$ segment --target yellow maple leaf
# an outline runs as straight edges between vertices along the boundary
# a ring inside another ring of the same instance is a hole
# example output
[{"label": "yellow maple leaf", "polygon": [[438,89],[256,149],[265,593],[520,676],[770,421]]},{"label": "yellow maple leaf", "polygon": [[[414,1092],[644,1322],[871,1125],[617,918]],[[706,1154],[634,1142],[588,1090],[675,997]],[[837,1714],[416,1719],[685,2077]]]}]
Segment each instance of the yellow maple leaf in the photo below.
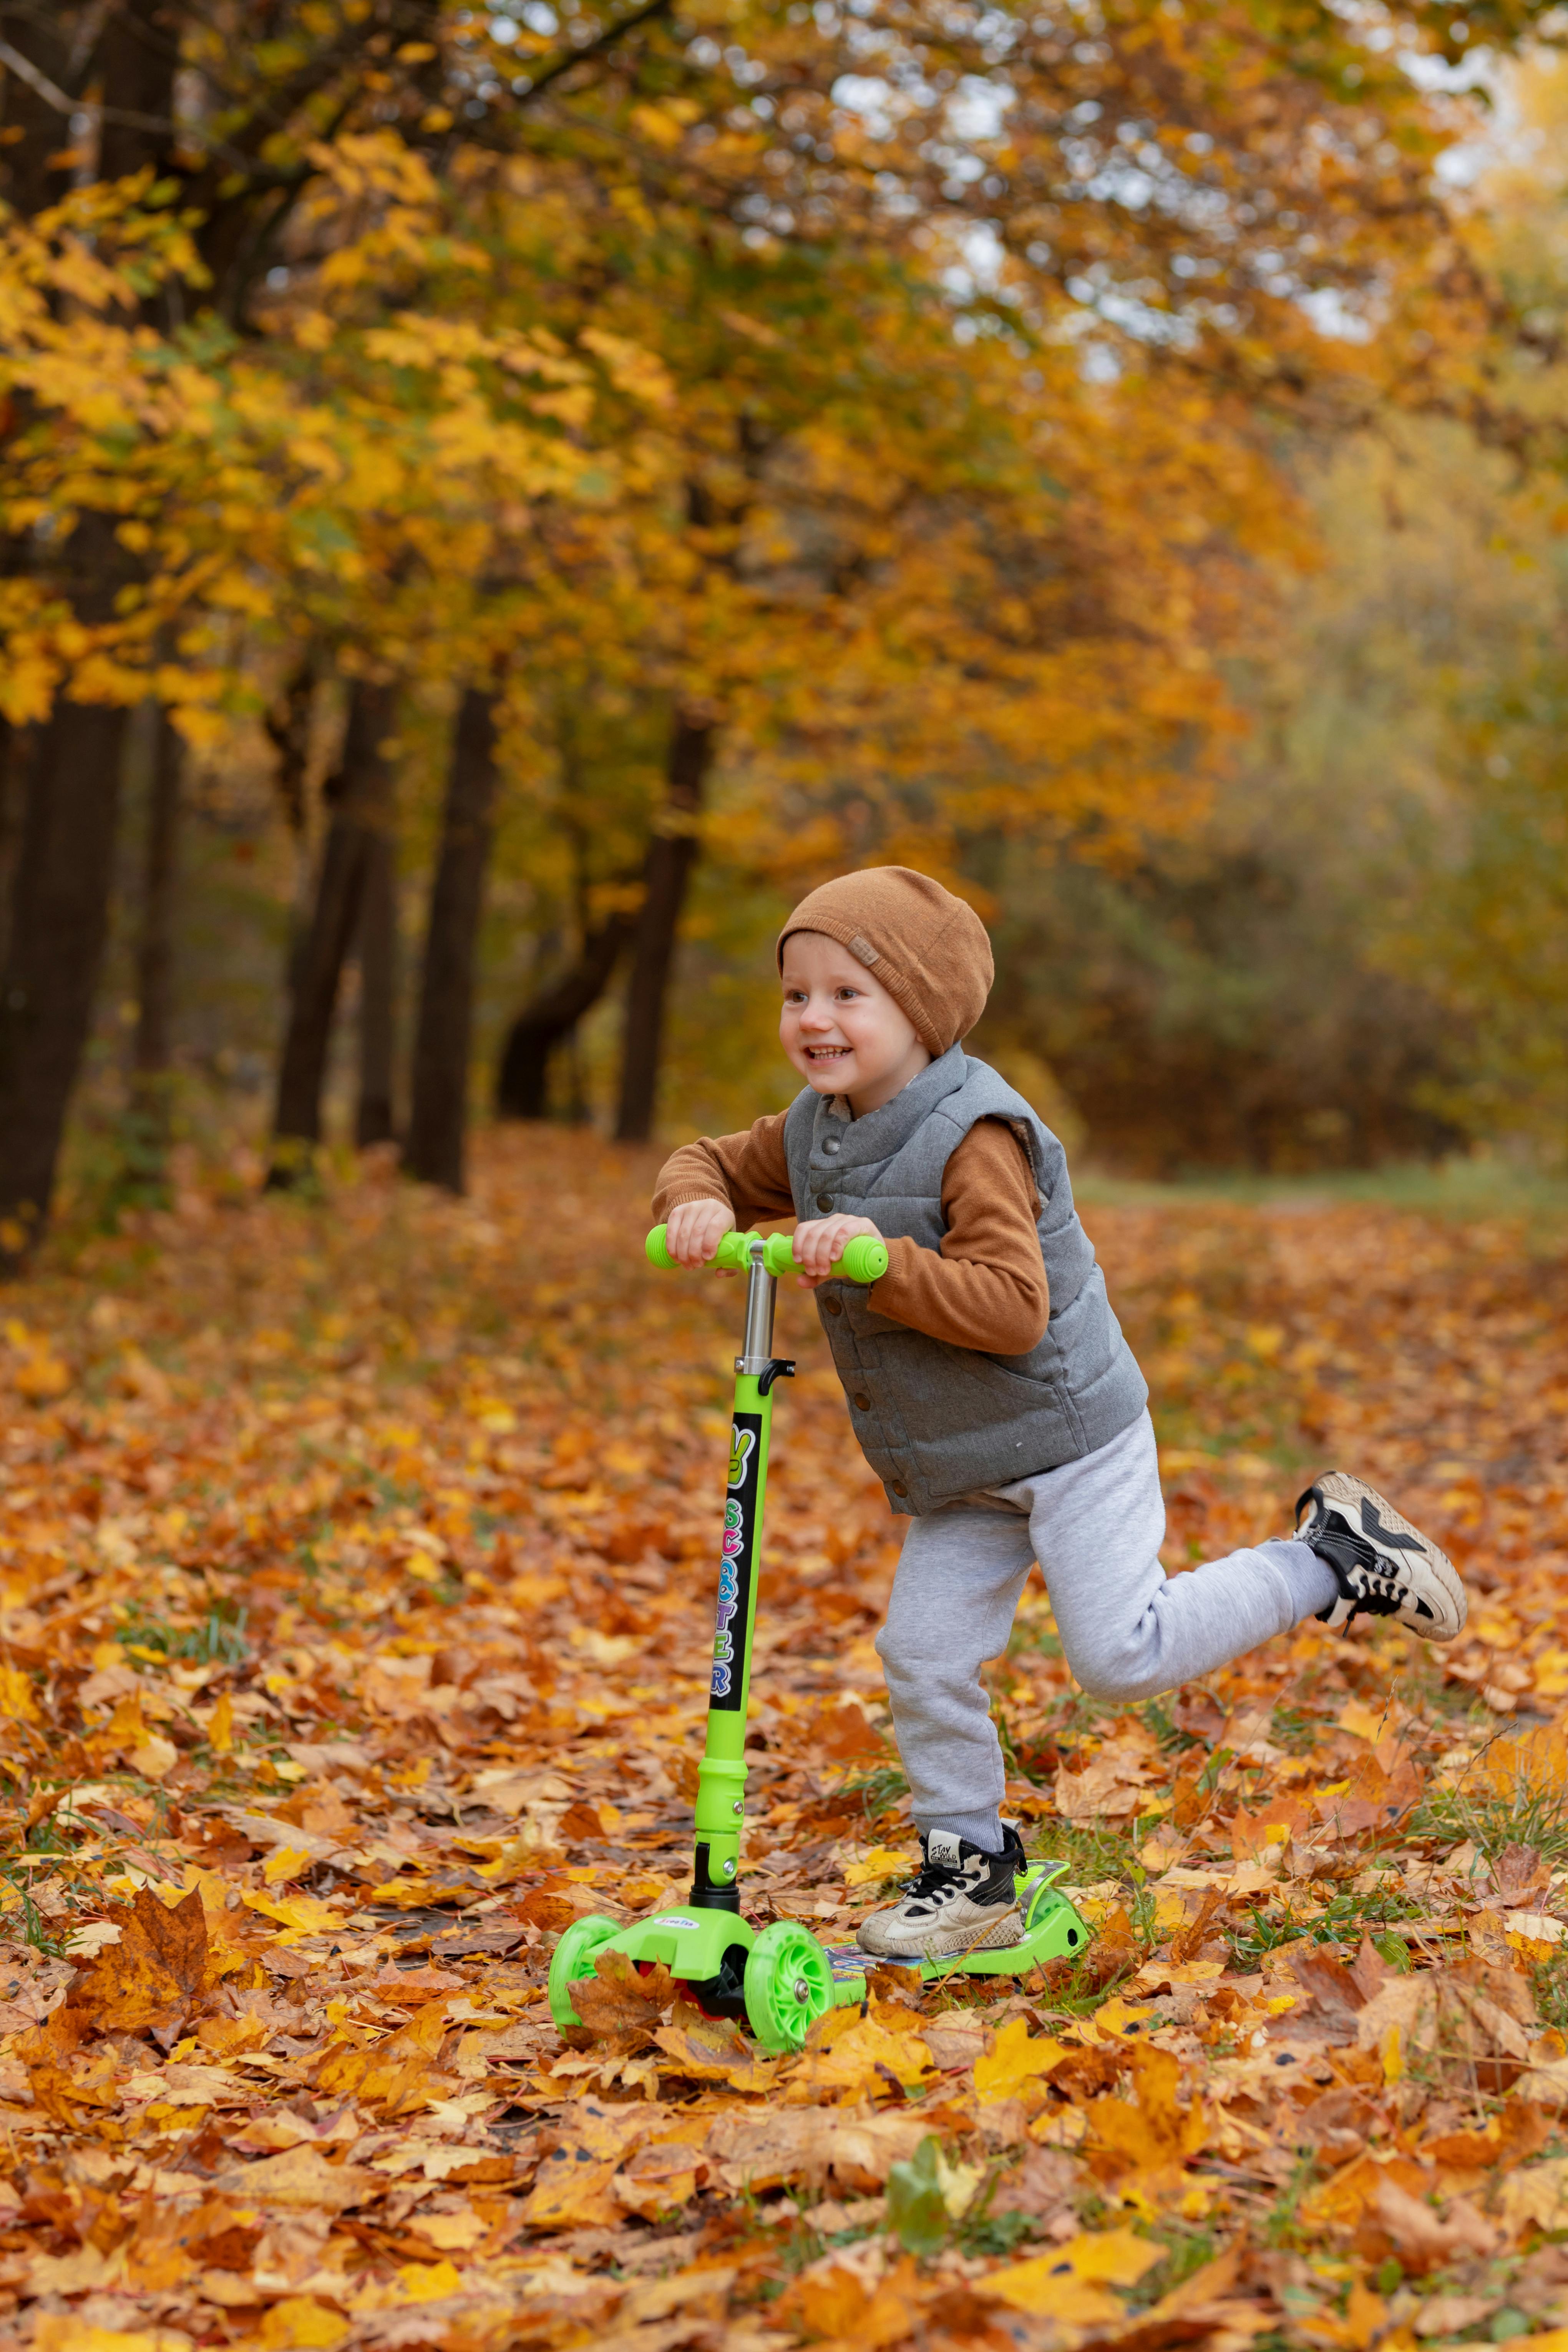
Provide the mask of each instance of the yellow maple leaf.
[{"label": "yellow maple leaf", "polygon": [[305,1851],[286,1846],[274,1849],[263,1864],[263,1880],[270,1887],[281,1881],[300,1875],[311,1866],[312,1857]]},{"label": "yellow maple leaf", "polygon": [[905,1851],[879,1845],[872,1848],[860,1859],[844,1866],[843,1876],[847,1885],[856,1887],[912,1874],[914,1869],[913,1857]]},{"label": "yellow maple leaf", "polygon": [[649,104],[641,104],[631,109],[630,120],[634,127],[646,138],[663,150],[679,146],[684,131],[684,124],[667,109]]},{"label": "yellow maple leaf", "polygon": [[414,2303],[433,2302],[461,2292],[463,2284],[462,2274],[449,2260],[445,2259],[431,2264],[414,2263],[401,2265],[395,2274],[395,2284],[402,2299]]},{"label": "yellow maple leaf", "polygon": [[149,1731],[142,1714],[141,1692],[137,1690],[121,1695],[116,1701],[113,1713],[104,1733],[107,1743],[127,1749],[140,1746],[147,1738]]},{"label": "yellow maple leaf", "polygon": [[1126,2038],[1131,2029],[1141,2028],[1154,2012],[1150,2002],[1130,2002],[1119,1994],[1100,2004],[1091,2020],[1080,2021],[1079,2029],[1087,2042],[1098,2042]]},{"label": "yellow maple leaf", "polygon": [[304,1936],[321,1933],[341,1927],[341,1915],[326,1903],[306,1895],[296,1895],[280,1899],[252,1891],[246,1891],[241,1897],[245,1906],[278,1923],[287,1931],[278,1940],[286,1946]]},{"label": "yellow maple leaf", "polygon": [[919,2020],[902,2022],[910,2013],[894,2009],[891,2027],[875,2013],[862,2019],[853,2008],[832,2012],[814,2027],[806,2051],[788,2066],[789,2098],[801,2099],[826,2089],[873,2091],[889,2077],[907,2086],[921,2081],[933,2070],[930,2050],[918,2031]]},{"label": "yellow maple leaf", "polygon": [[0,1715],[14,1721],[37,1722],[41,1719],[30,1677],[23,1669],[9,1664],[0,1664]]},{"label": "yellow maple leaf", "polygon": [[980,2291],[1032,2315],[1047,2315],[1072,2326],[1098,2326],[1121,2318],[1122,2305],[1106,2288],[1135,2285],[1163,2255],[1162,2248],[1124,2227],[1108,2231],[1081,2233],[1051,2253],[994,2273],[985,2278]]},{"label": "yellow maple leaf", "polygon": [[160,2329],[146,2331],[117,2331],[93,2325],[73,2313],[39,2313],[35,2323],[32,2340],[38,2352],[184,2352],[190,2339],[177,2331]]},{"label": "yellow maple leaf", "polygon": [[27,1356],[12,1375],[12,1386],[26,1402],[37,1403],[49,1401],[64,1393],[71,1385],[72,1376],[68,1368],[46,1347]]},{"label": "yellow maple leaf", "polygon": [[666,409],[674,405],[675,390],[664,363],[651,352],[619,336],[599,328],[585,329],[581,339],[584,346],[602,359],[616,387],[652,407]]},{"label": "yellow maple leaf", "polygon": [[976,2059],[973,2071],[976,2094],[981,2105],[992,2105],[1016,2095],[1025,2084],[1046,2074],[1067,2055],[1066,2045],[1053,2038],[1031,2038],[1026,2018],[1015,2017],[1001,2027],[993,2039],[990,2047]]},{"label": "yellow maple leaf", "polygon": [[349,2334],[351,2323],[339,2313],[310,2296],[289,2296],[271,2305],[264,2315],[257,2338],[266,2352],[329,2352]]}]

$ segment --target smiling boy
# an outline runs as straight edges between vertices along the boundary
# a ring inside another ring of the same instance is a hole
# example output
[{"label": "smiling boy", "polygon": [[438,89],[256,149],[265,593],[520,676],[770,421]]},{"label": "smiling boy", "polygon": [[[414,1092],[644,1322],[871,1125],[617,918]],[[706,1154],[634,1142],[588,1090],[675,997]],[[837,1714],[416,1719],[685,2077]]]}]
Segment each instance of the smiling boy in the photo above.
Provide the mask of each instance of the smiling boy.
[{"label": "smiling boy", "polygon": [[[805,898],[780,934],[781,1045],[806,1086],[790,1108],[739,1134],[682,1146],[662,1169],[653,1209],[679,1264],[702,1266],[734,1225],[795,1214],[802,1286],[814,1289],[859,1443],[896,1512],[910,1519],[879,1643],[923,1863],[900,1903],[862,1924],[861,1948],[888,1958],[930,1957],[1016,1942],[1023,1931],[1015,1883],[1026,1859],[1016,1828],[999,1820],[1005,1767],[979,1669],[1004,1651],[1026,1578],[1039,1561],[1068,1664],[1093,1696],[1135,1702],[1205,1674],[1310,1616],[1342,1626],[1359,1611],[1391,1616],[1430,1639],[1449,1640],[1465,1622],[1465,1593],[1448,1559],[1365,1483],[1339,1471],[1322,1475],[1298,1501],[1296,1532],[1168,1579],[1158,1559],[1165,1521],[1145,1384],[1116,1319],[1073,1201],[1062,1147],[1023,1098],[959,1044],[983,1013],[994,974],[988,938],[973,910],[925,876],[892,866],[838,877]],[[869,1290],[828,1279],[828,1268],[857,1234],[888,1242],[889,1270]]]}]

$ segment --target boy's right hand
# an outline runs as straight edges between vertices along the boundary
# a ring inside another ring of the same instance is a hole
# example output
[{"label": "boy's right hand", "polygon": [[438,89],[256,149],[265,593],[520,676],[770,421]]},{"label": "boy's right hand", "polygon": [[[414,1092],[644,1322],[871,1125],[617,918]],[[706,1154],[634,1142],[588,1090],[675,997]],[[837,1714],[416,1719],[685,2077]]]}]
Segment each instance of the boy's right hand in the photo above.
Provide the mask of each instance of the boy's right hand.
[{"label": "boy's right hand", "polygon": [[694,1270],[712,1262],[722,1236],[735,1228],[734,1213],[728,1204],[715,1200],[683,1202],[671,1210],[666,1223],[666,1246],[670,1256],[681,1266]]}]

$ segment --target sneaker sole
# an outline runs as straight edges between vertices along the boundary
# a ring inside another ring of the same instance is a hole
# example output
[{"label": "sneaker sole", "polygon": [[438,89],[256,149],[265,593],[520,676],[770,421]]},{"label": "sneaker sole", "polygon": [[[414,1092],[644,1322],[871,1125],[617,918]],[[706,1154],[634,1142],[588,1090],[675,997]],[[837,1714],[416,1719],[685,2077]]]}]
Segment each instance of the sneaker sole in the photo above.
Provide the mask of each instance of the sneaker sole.
[{"label": "sneaker sole", "polygon": [[978,1931],[973,1927],[928,1932],[922,1938],[915,1930],[880,1941],[868,1940],[875,1932],[875,1919],[867,1921],[857,1934],[858,1948],[871,1957],[916,1962],[963,1957],[972,1952],[1010,1947],[1025,1940],[1026,1927],[1022,1910],[1015,1906],[993,1925]]},{"label": "sneaker sole", "polygon": [[1394,1507],[1379,1491],[1350,1474],[1335,1471],[1315,1481],[1301,1499],[1305,1503],[1315,1490],[1323,1501],[1346,1514],[1353,1533],[1390,1562],[1392,1569],[1408,1573],[1412,1554],[1408,1549],[1385,1546],[1364,1526],[1361,1506],[1365,1499],[1373,1503],[1382,1530],[1412,1538],[1415,1549],[1448,1604],[1448,1622],[1443,1626],[1430,1626],[1399,1613],[1394,1620],[1426,1638],[1441,1643],[1453,1640],[1463,1630],[1468,1615],[1468,1598],[1459,1577],[1446,1555],[1418,1528]]}]

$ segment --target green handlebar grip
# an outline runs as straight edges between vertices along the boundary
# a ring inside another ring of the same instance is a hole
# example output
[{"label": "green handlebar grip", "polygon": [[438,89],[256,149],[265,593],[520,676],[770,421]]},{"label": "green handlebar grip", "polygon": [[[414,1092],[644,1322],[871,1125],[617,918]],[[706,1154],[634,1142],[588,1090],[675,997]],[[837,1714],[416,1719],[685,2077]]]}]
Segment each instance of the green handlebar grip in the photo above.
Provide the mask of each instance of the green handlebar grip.
[{"label": "green handlebar grip", "polygon": [[[889,1259],[886,1243],[879,1239],[863,1235],[851,1238],[843,1255],[830,1267],[830,1278],[870,1285],[886,1272]],[[778,1234],[769,1236],[763,1245],[763,1263],[770,1273],[780,1276],[802,1270],[794,1252],[792,1236]]]},{"label": "green handlebar grip", "polygon": [[[743,1273],[749,1265],[751,1245],[762,1238],[754,1232],[731,1232],[721,1237],[712,1264],[722,1270]],[[678,1270],[677,1263],[669,1254],[666,1240],[667,1226],[661,1223],[650,1231],[646,1239],[645,1251],[648,1263],[659,1271]]]},{"label": "green handlebar grip", "polygon": [[889,1261],[886,1241],[869,1236],[858,1236],[851,1239],[839,1264],[843,1270],[843,1277],[860,1285],[872,1285],[887,1272]]},{"label": "green handlebar grip", "polygon": [[[886,1244],[879,1239],[863,1235],[851,1238],[842,1257],[830,1269],[831,1278],[872,1285],[885,1273],[889,1260]],[[749,1265],[752,1244],[761,1238],[753,1233],[729,1233],[721,1239],[713,1264],[726,1270],[742,1272]],[[800,1270],[789,1235],[772,1234],[762,1244],[764,1268],[774,1277]],[[662,1271],[674,1270],[676,1263],[668,1252],[665,1225],[659,1224],[647,1234],[645,1248],[649,1264]]]}]

